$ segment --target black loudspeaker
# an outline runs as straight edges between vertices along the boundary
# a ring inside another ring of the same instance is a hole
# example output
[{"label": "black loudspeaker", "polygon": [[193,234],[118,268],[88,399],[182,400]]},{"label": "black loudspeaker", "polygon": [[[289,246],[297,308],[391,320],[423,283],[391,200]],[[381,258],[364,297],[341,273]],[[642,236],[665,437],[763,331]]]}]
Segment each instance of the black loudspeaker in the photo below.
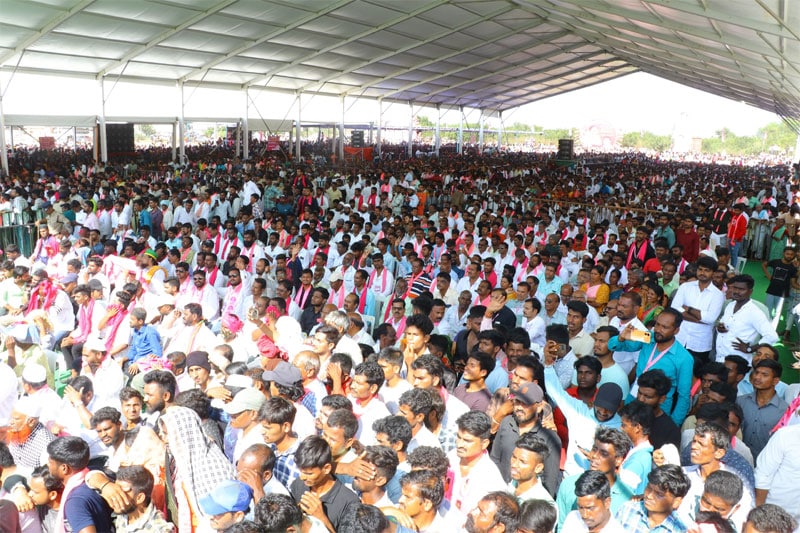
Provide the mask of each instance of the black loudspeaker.
[{"label": "black loudspeaker", "polygon": [[134,136],[134,124],[129,123],[123,124],[106,124],[107,153],[112,153],[131,152],[135,151]]},{"label": "black loudspeaker", "polygon": [[574,147],[574,141],[571,139],[558,139],[558,147],[557,160],[572,160],[574,155],[573,151]]},{"label": "black loudspeaker", "polygon": [[356,148],[364,148],[364,130],[353,130],[351,137],[351,145]]}]

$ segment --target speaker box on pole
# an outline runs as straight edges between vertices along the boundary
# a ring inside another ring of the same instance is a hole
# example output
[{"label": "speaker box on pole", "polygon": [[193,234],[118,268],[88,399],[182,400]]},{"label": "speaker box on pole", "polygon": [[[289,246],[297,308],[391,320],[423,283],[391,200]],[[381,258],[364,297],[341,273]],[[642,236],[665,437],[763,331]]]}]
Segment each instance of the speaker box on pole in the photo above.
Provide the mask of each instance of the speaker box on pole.
[{"label": "speaker box on pole", "polygon": [[107,151],[110,154],[114,153],[135,152],[134,135],[134,124],[130,123],[125,124],[106,124],[106,129]]},{"label": "speaker box on pole", "polygon": [[558,139],[558,147],[557,160],[572,160],[573,158],[574,141],[571,139]]}]

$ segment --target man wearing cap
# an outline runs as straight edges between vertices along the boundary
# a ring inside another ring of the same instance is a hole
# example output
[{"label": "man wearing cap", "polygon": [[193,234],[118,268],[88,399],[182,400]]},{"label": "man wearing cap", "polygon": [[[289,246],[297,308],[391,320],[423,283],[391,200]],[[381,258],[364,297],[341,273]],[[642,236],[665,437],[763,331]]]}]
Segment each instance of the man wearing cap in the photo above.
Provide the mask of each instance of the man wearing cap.
[{"label": "man wearing cap", "polygon": [[47,383],[50,387],[54,387],[54,375],[49,365],[47,357],[41,345],[36,343],[32,337],[31,332],[29,327],[24,325],[15,327],[6,337],[4,342],[5,354],[3,358],[6,359],[8,365],[13,368],[17,376],[21,376],[25,368],[31,364],[35,364],[40,365],[46,369],[47,377]]},{"label": "man wearing cap", "polygon": [[563,413],[570,428],[566,461],[564,467],[565,475],[575,475],[588,468],[589,462],[584,451],[591,449],[596,427],[600,425],[617,429],[621,426],[621,420],[617,413],[622,401],[622,389],[615,383],[605,383],[599,388],[594,401],[594,406],[590,408],[580,400],[572,397],[565,391],[553,366],[557,356],[557,347],[549,342],[544,350],[545,382],[548,394]]},{"label": "man wearing cap", "polygon": [[260,421],[258,413],[266,399],[263,393],[253,387],[242,389],[236,394],[231,402],[226,404],[223,409],[230,417],[229,426],[235,430],[236,442],[233,452],[233,464],[237,463],[246,449],[255,444],[264,444]]},{"label": "man wearing cap", "polygon": [[55,438],[40,422],[41,406],[39,402],[29,397],[20,397],[12,408],[7,435],[9,451],[14,459],[14,463],[19,467],[34,469],[46,462],[47,445]]},{"label": "man wearing cap", "polygon": [[51,202],[47,201],[42,204],[41,208],[45,215],[44,219],[45,219],[48,227],[54,229],[56,233],[60,233],[62,227],[66,227],[71,232],[71,223],[63,214],[55,210]]},{"label": "man wearing cap", "polygon": [[347,293],[343,281],[344,279],[340,269],[336,269],[330,274],[329,281],[331,290],[328,298],[328,302],[334,305],[338,308],[343,308]]},{"label": "man wearing cap", "polygon": [[225,480],[218,485],[209,493],[200,499],[199,504],[202,511],[210,517],[210,525],[215,531],[224,532],[236,524],[244,521],[253,499],[253,491],[248,485],[240,481],[232,480]]},{"label": "man wearing cap", "polygon": [[511,387],[511,397],[493,416],[493,424],[500,420],[491,450],[490,456],[497,466],[506,482],[512,479],[510,467],[517,441],[524,436],[535,436],[547,446],[549,452],[543,460],[543,471],[539,473],[545,488],[552,498],[556,493],[560,479],[561,442],[556,432],[541,426],[541,415],[545,393],[537,383],[525,382]]},{"label": "man wearing cap", "polygon": [[94,388],[95,401],[94,408],[98,408],[107,406],[119,408],[119,393],[125,384],[125,378],[122,373],[122,367],[112,358],[107,356],[108,352],[105,344],[102,340],[95,337],[90,337],[83,346],[84,355],[82,368],[80,374],[90,379]]},{"label": "man wearing cap", "polygon": [[[33,363],[26,366],[23,371],[21,377],[22,391],[27,397],[31,398],[39,405],[41,410],[39,420],[44,426],[49,428],[58,417],[60,413],[61,397],[48,385],[47,378],[47,367],[40,364]],[[14,394],[7,406],[9,413],[16,399],[17,386],[15,377],[13,384],[8,390]]]},{"label": "man wearing cap", "polygon": [[293,423],[294,430],[300,440],[315,433],[314,417],[301,401],[305,393],[302,381],[302,375],[299,369],[291,364],[281,360],[273,370],[263,372],[262,380],[270,383],[270,392],[272,397],[281,397],[291,402],[296,410]]}]

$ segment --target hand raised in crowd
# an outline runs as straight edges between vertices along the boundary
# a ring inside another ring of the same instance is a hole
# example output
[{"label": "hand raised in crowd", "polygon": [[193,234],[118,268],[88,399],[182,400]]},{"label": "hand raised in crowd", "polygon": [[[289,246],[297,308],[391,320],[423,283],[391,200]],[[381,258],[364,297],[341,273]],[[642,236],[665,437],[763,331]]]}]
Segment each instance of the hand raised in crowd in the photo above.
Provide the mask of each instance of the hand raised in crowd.
[{"label": "hand raised in crowd", "polygon": [[223,387],[214,387],[207,390],[206,393],[208,396],[214,399],[219,399],[227,403],[227,402],[231,401],[232,397],[231,392],[227,388]]}]

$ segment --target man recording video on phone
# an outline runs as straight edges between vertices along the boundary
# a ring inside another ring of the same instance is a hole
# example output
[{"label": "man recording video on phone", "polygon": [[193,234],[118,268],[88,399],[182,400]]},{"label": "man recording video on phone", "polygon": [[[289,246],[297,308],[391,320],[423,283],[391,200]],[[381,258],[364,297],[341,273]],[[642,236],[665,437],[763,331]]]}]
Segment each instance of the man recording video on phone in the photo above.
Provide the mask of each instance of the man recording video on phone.
[{"label": "man recording video on phone", "polygon": [[[680,312],[668,307],[659,314],[649,339],[641,332],[636,332],[633,326],[629,325],[620,332],[619,336],[609,338],[608,345],[610,350],[639,351],[636,367],[636,377],[649,370],[661,369],[672,382],[672,386],[661,407],[673,420],[678,426],[682,424],[689,410],[694,360],[691,354],[674,338],[680,330],[682,319]],[[638,386],[634,384],[631,388],[630,395],[635,398]],[[634,341],[634,336],[640,339]]]}]

